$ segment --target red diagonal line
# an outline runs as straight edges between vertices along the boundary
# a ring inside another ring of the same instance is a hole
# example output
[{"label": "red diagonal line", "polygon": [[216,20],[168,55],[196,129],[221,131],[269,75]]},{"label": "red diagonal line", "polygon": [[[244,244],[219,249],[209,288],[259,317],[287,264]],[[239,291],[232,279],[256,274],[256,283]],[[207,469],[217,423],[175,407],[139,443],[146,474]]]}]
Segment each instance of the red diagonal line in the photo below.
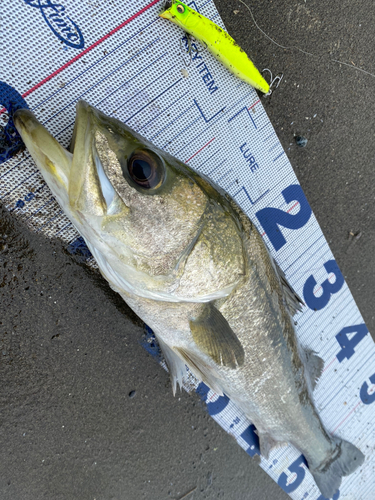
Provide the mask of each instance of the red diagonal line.
[{"label": "red diagonal line", "polygon": [[[294,207],[295,208],[299,203],[300,202],[296,202],[291,208],[287,210],[287,213],[290,213],[291,209],[292,211]],[[266,233],[267,232],[264,232],[260,235],[263,237]]]},{"label": "red diagonal line", "polygon": [[324,369],[322,373],[324,373],[334,362],[337,358],[335,357]]},{"label": "red diagonal line", "polygon": [[34,91],[57,75],[72,64],[85,55],[100,44],[139,16],[161,0],[153,0],[153,1],[140,10],[111,31],[95,42],[69,61],[48,76],[31,88],[25,92],[22,96],[24,98]]},{"label": "red diagonal line", "polygon": [[248,108],[248,110],[252,109],[254,106],[260,102],[260,99],[257,101],[252,105]]},{"label": "red diagonal line", "polygon": [[188,162],[193,158],[200,152],[209,144],[216,138],[214,137],[194,154],[187,160],[184,162],[186,163]]},{"label": "red diagonal line", "polygon": [[[314,293],[313,291],[314,295],[323,287],[321,286],[319,286],[315,291]],[[332,274],[329,275],[328,280],[328,281],[334,276],[335,276],[333,272]]]},{"label": "red diagonal line", "polygon": [[298,202],[296,202],[291,208],[287,210],[287,213],[290,213],[293,209],[294,208],[300,203]]},{"label": "red diagonal line", "polygon": [[348,414],[336,427],[331,433],[331,435],[340,427],[355,410],[361,403],[361,401],[357,403],[357,404]]},{"label": "red diagonal line", "polygon": [[297,475],[296,473],[293,473],[290,477],[287,482],[287,487],[290,484],[296,479]]}]

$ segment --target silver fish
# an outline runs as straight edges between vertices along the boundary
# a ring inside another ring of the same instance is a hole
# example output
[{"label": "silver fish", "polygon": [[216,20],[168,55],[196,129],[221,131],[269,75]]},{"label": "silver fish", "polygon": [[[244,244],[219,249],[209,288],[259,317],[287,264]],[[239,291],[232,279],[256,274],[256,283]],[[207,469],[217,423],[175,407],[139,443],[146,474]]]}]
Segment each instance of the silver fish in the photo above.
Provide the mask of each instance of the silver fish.
[{"label": "silver fish", "polygon": [[219,394],[227,394],[257,427],[262,455],[266,457],[274,446],[291,443],[305,456],[311,473],[323,495],[330,499],[341,485],[341,477],[353,473],[364,461],[364,454],[349,442],[330,436],[323,426],[313,402],[313,388],[323,368],[323,359],[299,345],[291,318],[303,304],[269,253],[255,226],[229,196],[205,177],[153,145],[119,121],[105,115],[81,100],[77,105],[77,114],[70,152],[61,146],[28,110],[18,110],[14,116],[14,122],[32,156],[62,208],[83,237],[109,284],[154,331],[165,356],[171,376],[174,393],[186,374],[185,363],[194,375]]}]

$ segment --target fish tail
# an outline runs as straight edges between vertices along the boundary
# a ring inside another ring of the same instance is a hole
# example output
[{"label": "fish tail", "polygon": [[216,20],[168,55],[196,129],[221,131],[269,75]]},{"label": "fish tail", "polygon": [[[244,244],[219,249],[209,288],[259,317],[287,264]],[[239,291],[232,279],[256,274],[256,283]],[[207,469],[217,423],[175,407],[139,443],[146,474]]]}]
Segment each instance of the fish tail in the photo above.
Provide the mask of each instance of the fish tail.
[{"label": "fish tail", "polygon": [[365,457],[359,449],[352,444],[344,440],[336,440],[337,446],[333,454],[328,461],[326,461],[318,468],[314,470],[310,470],[314,478],[317,485],[324,497],[328,498],[332,498],[340,486],[342,477],[352,473],[363,464]]}]

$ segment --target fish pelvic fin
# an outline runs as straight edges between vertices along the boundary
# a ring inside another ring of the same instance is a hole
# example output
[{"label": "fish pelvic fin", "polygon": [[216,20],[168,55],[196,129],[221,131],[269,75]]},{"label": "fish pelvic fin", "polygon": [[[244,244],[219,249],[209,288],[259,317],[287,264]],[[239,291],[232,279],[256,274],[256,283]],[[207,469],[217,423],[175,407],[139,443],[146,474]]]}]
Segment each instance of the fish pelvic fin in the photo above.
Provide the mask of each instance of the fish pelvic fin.
[{"label": "fish pelvic fin", "polygon": [[314,390],[322,374],[324,367],[324,360],[320,357],[312,350],[308,348],[304,348],[305,356],[305,366],[311,381],[312,389]]},{"label": "fish pelvic fin", "polygon": [[346,476],[352,473],[363,464],[365,457],[359,449],[352,444],[344,440],[336,440],[338,444],[333,456],[317,469],[310,469],[316,483],[323,496],[327,498],[332,498],[340,486],[343,476]]},{"label": "fish pelvic fin", "polygon": [[181,390],[182,389],[183,379],[187,372],[186,368],[185,363],[177,353],[163,341],[162,341],[160,337],[156,335],[158,342],[163,354],[169,371],[172,387],[173,395],[175,396],[178,384]]},{"label": "fish pelvic fin", "polygon": [[288,443],[278,441],[272,438],[270,434],[262,432],[258,432],[260,451],[261,455],[267,460],[269,459],[269,455],[272,449],[288,445]]},{"label": "fish pelvic fin", "polygon": [[180,347],[175,347],[174,349],[181,357],[185,362],[193,374],[198,380],[203,381],[207,385],[215,392],[220,396],[224,395],[223,389],[220,380],[216,371],[196,355],[192,352],[187,349]]},{"label": "fish pelvic fin", "polygon": [[282,286],[282,290],[286,305],[291,315],[294,316],[297,312],[301,312],[302,308],[305,304],[298,294],[297,294],[293,288],[289,283],[284,273],[273,258],[271,256],[276,271],[279,277]]},{"label": "fish pelvic fin", "polygon": [[189,322],[193,338],[199,348],[219,365],[235,369],[244,363],[244,350],[241,343],[220,311],[211,303],[207,303],[199,317]]}]

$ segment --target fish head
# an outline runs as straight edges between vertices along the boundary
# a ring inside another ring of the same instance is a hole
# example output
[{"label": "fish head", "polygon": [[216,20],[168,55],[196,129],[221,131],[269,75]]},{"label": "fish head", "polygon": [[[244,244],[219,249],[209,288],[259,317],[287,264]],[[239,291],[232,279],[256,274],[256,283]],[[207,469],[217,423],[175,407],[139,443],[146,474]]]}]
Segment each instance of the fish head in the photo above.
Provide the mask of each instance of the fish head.
[{"label": "fish head", "polygon": [[219,205],[213,200],[217,193],[210,183],[185,164],[158,148],[118,120],[108,116],[81,100],[77,105],[76,120],[69,152],[63,148],[29,110],[18,110],[14,117],[15,124],[26,145],[59,203],[85,240],[105,276],[115,289],[122,290],[159,300],[176,300],[174,293],[187,259],[203,230],[205,215],[208,209]]}]

